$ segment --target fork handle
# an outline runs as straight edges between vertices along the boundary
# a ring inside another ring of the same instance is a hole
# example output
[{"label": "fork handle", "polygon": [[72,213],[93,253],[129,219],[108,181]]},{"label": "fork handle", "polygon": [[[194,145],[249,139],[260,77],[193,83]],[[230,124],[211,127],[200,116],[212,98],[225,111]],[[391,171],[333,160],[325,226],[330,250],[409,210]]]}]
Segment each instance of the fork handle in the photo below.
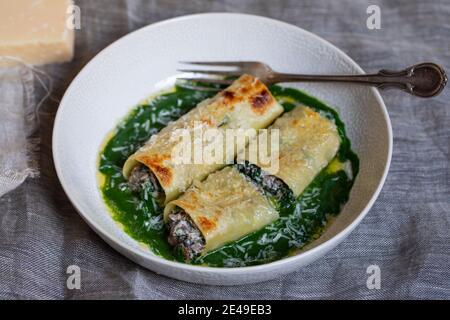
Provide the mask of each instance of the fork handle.
[{"label": "fork handle", "polygon": [[424,97],[431,97],[441,93],[447,82],[447,77],[443,68],[436,64],[432,63],[422,63],[407,68],[401,71],[381,70],[377,74],[357,75],[298,75],[294,74],[274,73],[271,83],[288,82],[333,82],[356,83],[374,86],[380,89],[400,89],[409,93],[415,96]]}]

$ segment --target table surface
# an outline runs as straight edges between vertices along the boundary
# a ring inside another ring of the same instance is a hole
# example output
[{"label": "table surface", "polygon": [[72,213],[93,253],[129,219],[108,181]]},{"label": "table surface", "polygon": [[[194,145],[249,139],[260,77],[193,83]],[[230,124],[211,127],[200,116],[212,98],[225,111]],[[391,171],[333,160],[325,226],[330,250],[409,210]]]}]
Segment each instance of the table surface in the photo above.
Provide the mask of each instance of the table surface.
[{"label": "table surface", "polygon": [[[62,190],[55,173],[51,151],[51,134],[57,103],[74,77],[88,61],[107,45],[129,32],[151,23],[182,15],[203,12],[238,12],[267,16],[293,24],[315,33],[343,49],[368,73],[384,68],[399,68],[423,61],[435,61],[450,70],[450,0],[418,1],[405,0],[385,1],[357,1],[293,0],[259,1],[255,0],[189,1],[167,0],[163,1],[131,0],[100,1],[78,0],[81,11],[81,30],[77,31],[75,59],[71,63],[43,68],[54,80],[54,100],[47,100],[41,110],[40,136],[41,142],[39,160],[41,177],[27,180],[21,187],[0,198],[0,298],[60,298],[89,299],[98,298],[223,299],[277,299],[324,298],[335,299],[450,298],[450,105],[450,93],[448,87],[439,97],[424,100],[393,91],[383,93],[393,126],[394,150],[390,172],[382,192],[369,214],[345,241],[320,260],[292,274],[263,283],[231,287],[220,287],[189,284],[158,275],[139,266],[117,253],[97,236],[79,216]],[[366,9],[372,3],[381,8],[381,30],[368,30]],[[68,290],[66,269],[72,264],[81,268],[81,290]],[[381,289],[367,289],[367,267],[378,264],[381,271]]]}]

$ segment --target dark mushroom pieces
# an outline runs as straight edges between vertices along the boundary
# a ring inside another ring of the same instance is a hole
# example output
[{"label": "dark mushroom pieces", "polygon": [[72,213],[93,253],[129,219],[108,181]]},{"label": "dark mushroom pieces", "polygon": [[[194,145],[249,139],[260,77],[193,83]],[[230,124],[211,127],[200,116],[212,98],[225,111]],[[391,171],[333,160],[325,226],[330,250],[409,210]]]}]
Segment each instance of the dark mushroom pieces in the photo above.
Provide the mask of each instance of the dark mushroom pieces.
[{"label": "dark mushroom pieces", "polygon": [[168,216],[168,228],[169,232],[168,243],[181,251],[186,262],[190,261],[200,254],[205,245],[205,241],[200,231],[186,213],[177,206]]}]

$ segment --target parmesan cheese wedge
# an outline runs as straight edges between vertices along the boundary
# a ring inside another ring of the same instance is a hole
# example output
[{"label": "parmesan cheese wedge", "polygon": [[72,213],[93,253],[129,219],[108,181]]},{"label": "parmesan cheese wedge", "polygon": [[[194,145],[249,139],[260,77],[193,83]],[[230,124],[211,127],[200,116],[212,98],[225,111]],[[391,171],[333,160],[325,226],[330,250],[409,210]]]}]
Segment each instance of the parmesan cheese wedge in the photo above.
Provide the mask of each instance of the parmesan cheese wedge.
[{"label": "parmesan cheese wedge", "polygon": [[20,61],[35,65],[41,65],[51,63],[59,63],[68,61],[72,59],[74,51],[74,31],[68,23],[72,0],[17,0],[11,1],[0,1],[0,58],[0,66],[11,66],[15,65]]}]

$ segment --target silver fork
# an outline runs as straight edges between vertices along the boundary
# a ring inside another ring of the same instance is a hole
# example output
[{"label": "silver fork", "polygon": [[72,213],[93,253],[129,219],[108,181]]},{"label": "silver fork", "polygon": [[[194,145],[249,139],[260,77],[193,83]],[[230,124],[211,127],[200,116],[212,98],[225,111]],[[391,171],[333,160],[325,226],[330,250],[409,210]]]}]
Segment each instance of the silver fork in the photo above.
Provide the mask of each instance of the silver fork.
[{"label": "silver fork", "polygon": [[[258,78],[267,85],[285,82],[341,82],[353,84],[361,84],[374,86],[380,89],[384,89],[393,88],[402,90],[419,97],[432,97],[438,95],[443,89],[447,82],[447,77],[443,68],[435,63],[427,62],[414,65],[400,71],[382,70],[375,74],[351,75],[314,75],[281,73],[273,70],[266,64],[256,61],[185,61],[179,63],[209,67],[209,69],[181,69],[177,71],[185,73],[202,74],[204,77],[189,77],[183,76],[178,78],[179,80],[192,81],[199,83],[223,85],[228,85],[232,83],[234,78],[246,73],[254,76]],[[213,90],[217,91],[222,89],[200,86],[190,85],[184,82],[181,86],[193,88],[200,90]],[[218,67],[222,69],[210,69]]]}]

